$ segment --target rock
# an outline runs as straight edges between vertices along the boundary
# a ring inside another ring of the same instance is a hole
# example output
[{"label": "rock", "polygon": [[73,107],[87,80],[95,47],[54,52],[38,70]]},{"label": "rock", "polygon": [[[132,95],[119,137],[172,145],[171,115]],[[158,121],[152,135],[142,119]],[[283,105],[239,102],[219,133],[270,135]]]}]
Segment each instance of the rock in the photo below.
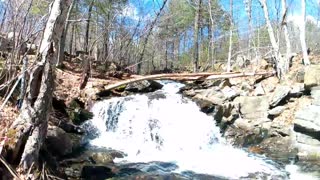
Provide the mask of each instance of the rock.
[{"label": "rock", "polygon": [[114,159],[110,153],[106,152],[95,152],[97,153],[93,153],[91,157],[92,159],[95,163],[96,164],[104,164],[113,163],[113,159]]},{"label": "rock", "polygon": [[279,135],[283,137],[290,136],[292,133],[292,126],[284,123],[285,122],[273,121],[270,128],[270,136],[279,136]]},{"label": "rock", "polygon": [[277,86],[270,100],[270,106],[276,106],[287,96],[291,89],[289,86]]},{"label": "rock", "polygon": [[266,96],[260,96],[256,97],[252,96],[253,97],[247,96],[239,96],[241,97],[237,97],[234,101],[234,103],[239,105],[240,109],[240,113],[242,114],[243,118],[248,119],[252,119],[267,118],[268,114],[269,103],[268,102],[268,97]]},{"label": "rock", "polygon": [[312,133],[320,133],[320,106],[310,105],[302,109],[297,112],[296,113],[294,124],[295,131],[307,134]]},{"label": "rock", "polygon": [[230,86],[225,86],[221,91],[226,98],[230,100],[234,99],[235,97],[240,95],[240,93],[236,92],[235,89],[228,87]]},{"label": "rock", "polygon": [[296,140],[298,143],[310,145],[315,146],[320,146],[320,141],[312,137],[301,133],[295,132]]},{"label": "rock", "polygon": [[311,90],[311,96],[313,99],[312,104],[315,105],[320,106],[320,86],[315,86],[317,87],[312,87]]},{"label": "rock", "polygon": [[313,87],[315,86],[319,86],[320,84],[320,75],[319,77],[320,71],[320,65],[311,65],[307,68],[309,69],[306,69],[304,77],[304,83],[307,90],[309,90]]},{"label": "rock", "polygon": [[285,109],[288,109],[284,106],[278,106],[268,111],[268,114],[273,116],[277,116],[281,114]]},{"label": "rock", "polygon": [[253,94],[254,92],[254,96],[260,96],[265,95],[265,93],[264,88],[263,88],[261,83],[259,83],[255,85],[255,88]]},{"label": "rock", "polygon": [[50,126],[48,129],[47,136],[45,141],[47,148],[53,155],[58,156],[63,156],[69,154],[75,149],[81,147],[83,143],[82,138],[82,137],[78,135],[72,134],[67,133],[61,129],[55,126]]},{"label": "rock", "polygon": [[88,180],[104,179],[108,179],[114,177],[112,176],[116,176],[115,175],[109,167],[103,166],[84,166],[81,171],[81,178]]},{"label": "rock", "polygon": [[302,83],[296,83],[292,85],[291,88],[290,93],[289,91],[289,96],[294,97],[300,97],[303,93],[305,90],[304,84]]},{"label": "rock", "polygon": [[93,118],[93,113],[92,113],[85,109],[83,107],[78,101],[77,99],[74,99],[69,103],[68,108],[68,113],[69,117],[71,120],[75,125],[79,125],[88,120]]},{"label": "rock", "polygon": [[127,85],[125,89],[125,91],[137,93],[142,93],[153,92],[162,88],[163,86],[163,85],[155,81],[151,80],[145,80],[143,81],[135,82]]},{"label": "rock", "polygon": [[304,68],[302,68],[299,70],[298,71],[295,75],[294,73],[294,77],[296,81],[296,82],[300,83],[304,83],[305,72]]},{"label": "rock", "polygon": [[292,144],[292,138],[289,136],[282,137],[276,136],[272,136],[274,137],[268,137],[261,142],[258,146],[260,148],[264,155],[273,159],[276,159],[277,161],[281,161],[287,164],[291,162],[291,159],[295,158],[298,152],[297,151]]},{"label": "rock", "polygon": [[279,79],[276,77],[273,76],[262,80],[260,83],[261,83],[265,93],[269,93],[275,90],[275,89],[279,82]]},{"label": "rock", "polygon": [[216,87],[212,87],[212,88],[207,89],[197,94],[193,97],[193,99],[197,100],[205,100],[210,102],[216,105],[222,105],[227,99],[227,98],[222,92],[218,90],[220,88]]}]

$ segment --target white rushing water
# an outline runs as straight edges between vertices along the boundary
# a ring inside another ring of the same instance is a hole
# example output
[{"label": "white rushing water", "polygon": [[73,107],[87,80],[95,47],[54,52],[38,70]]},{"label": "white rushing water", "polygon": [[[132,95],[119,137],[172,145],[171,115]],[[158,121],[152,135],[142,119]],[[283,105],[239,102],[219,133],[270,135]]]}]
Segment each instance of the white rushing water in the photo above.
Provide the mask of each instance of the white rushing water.
[{"label": "white rushing water", "polygon": [[167,83],[161,91],[146,95],[137,95],[120,98],[114,98],[96,103],[92,109],[94,116],[90,123],[99,130],[99,136],[90,142],[92,145],[109,148],[122,151],[128,155],[124,158],[118,160],[118,162],[150,162],[154,161],[169,162],[175,163],[179,168],[174,172],[191,171],[201,174],[206,174],[235,179],[248,176],[249,174],[262,173],[273,175],[283,174],[283,172],[261,158],[249,154],[243,150],[234,148],[226,143],[221,136],[219,130],[212,117],[201,112],[195,103],[176,93],[182,85],[175,83]]}]

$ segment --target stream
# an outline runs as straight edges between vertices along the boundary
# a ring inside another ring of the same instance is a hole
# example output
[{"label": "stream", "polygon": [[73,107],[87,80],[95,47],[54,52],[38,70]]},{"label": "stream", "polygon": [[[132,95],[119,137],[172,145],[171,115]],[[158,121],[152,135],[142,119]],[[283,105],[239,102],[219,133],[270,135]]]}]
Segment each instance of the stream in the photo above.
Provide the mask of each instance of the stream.
[{"label": "stream", "polygon": [[[94,147],[120,151],[126,155],[122,158],[116,158],[115,163],[119,166],[130,168],[139,169],[138,173],[164,176],[172,174],[177,175],[178,179],[305,179],[319,179],[312,175],[300,172],[300,167],[292,164],[284,165],[273,161],[263,156],[246,152],[245,150],[232,147],[221,135],[219,127],[217,127],[213,117],[202,113],[197,105],[189,99],[184,97],[178,93],[179,89],[185,85],[169,81],[161,81],[164,86],[162,89],[152,93],[122,97],[117,97],[97,102],[91,109],[94,114],[94,118],[88,122],[91,126],[90,137],[90,146]],[[122,178],[133,174],[126,173]]]}]

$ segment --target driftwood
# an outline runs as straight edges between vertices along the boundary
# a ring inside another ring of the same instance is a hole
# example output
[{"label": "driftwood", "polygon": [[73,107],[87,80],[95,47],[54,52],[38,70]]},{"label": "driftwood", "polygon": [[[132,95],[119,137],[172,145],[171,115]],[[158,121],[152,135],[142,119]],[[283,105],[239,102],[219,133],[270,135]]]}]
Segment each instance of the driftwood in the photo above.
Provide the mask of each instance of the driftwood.
[{"label": "driftwood", "polygon": [[220,74],[214,73],[188,73],[164,74],[160,74],[144,76],[139,76],[132,79],[130,79],[118,82],[119,83],[112,84],[106,87],[105,90],[111,90],[124,85],[140,81],[147,80],[174,80],[185,81],[204,80],[223,79],[228,78],[232,78],[243,77],[261,75],[274,75],[276,74],[275,70],[270,72],[248,72],[228,73],[224,73]]}]

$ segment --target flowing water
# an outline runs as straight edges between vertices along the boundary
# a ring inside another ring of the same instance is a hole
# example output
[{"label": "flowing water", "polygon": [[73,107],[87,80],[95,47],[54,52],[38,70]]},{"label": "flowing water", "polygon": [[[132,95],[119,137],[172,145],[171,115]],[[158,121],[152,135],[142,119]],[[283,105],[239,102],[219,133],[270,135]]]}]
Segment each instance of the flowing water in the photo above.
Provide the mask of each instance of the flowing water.
[{"label": "flowing water", "polygon": [[150,166],[139,166],[140,170],[144,172],[163,173],[178,173],[189,179],[197,179],[196,174],[201,174],[228,179],[289,179],[289,172],[294,175],[297,171],[294,166],[287,166],[287,171],[281,166],[264,157],[248,153],[243,150],[235,148],[225,142],[213,118],[201,112],[195,103],[177,93],[182,84],[171,82],[162,82],[164,85],[163,89],[153,93],[116,98],[114,98],[96,103],[92,108],[95,117],[89,122],[93,128],[91,134],[95,135],[90,142],[92,146],[103,147],[120,151],[127,155],[123,158],[116,159],[117,164],[137,164],[142,163]]}]

